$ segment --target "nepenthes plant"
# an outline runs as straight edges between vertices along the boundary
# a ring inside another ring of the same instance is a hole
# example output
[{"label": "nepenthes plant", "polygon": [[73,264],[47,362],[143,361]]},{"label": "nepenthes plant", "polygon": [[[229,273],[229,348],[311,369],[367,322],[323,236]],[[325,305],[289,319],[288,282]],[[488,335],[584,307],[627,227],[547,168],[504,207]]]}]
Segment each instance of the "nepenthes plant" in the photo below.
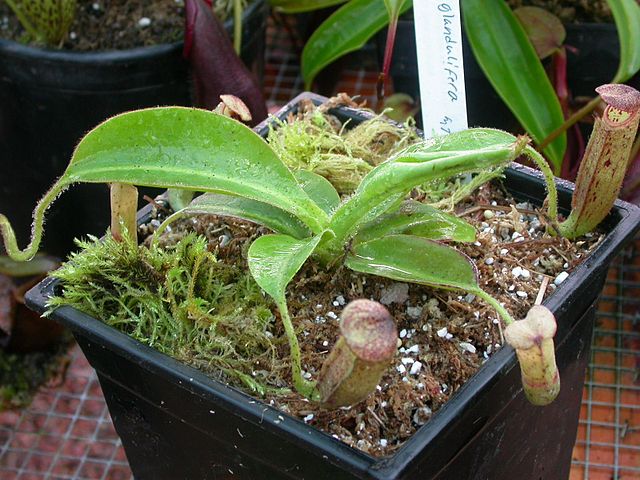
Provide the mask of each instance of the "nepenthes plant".
[{"label": "nepenthes plant", "polygon": [[[42,239],[44,212],[60,193],[76,182],[106,183],[111,184],[114,236],[135,236],[135,185],[152,186],[206,192],[161,224],[156,235],[178,218],[197,213],[228,215],[263,225],[275,232],[258,237],[248,249],[248,265],[254,280],[276,303],[291,351],[293,386],[305,397],[332,407],[358,402],[379,379],[396,334],[384,311],[374,306],[360,304],[345,310],[342,320],[342,336],[326,363],[318,383],[303,377],[298,342],[288,310],[285,288],[311,256],[328,269],[343,266],[354,271],[400,281],[471,293],[493,307],[507,326],[505,334],[520,359],[526,395],[533,404],[543,405],[552,401],[560,390],[553,345],[555,318],[544,306],[535,306],[524,321],[515,321],[503,306],[479,286],[474,264],[462,253],[442,241],[469,241],[473,228],[456,217],[406,199],[409,192],[419,184],[464,173],[503,168],[522,155],[532,159],[544,174],[548,188],[547,208],[550,230],[570,238],[603,219],[613,204],[615,185],[594,181],[589,182],[607,193],[587,188],[588,194],[574,197],[575,219],[558,224],[557,195],[551,171],[543,157],[529,145],[529,140],[496,130],[477,128],[423,141],[404,149],[368,172],[352,195],[342,200],[328,180],[309,172],[292,173],[262,138],[239,122],[210,111],[167,106],[118,115],[95,128],[79,144],[66,171],[35,208],[32,242],[21,251],[6,216],[0,215],[0,227],[8,254],[17,260],[30,260]],[[595,175],[611,176],[614,162],[625,156],[610,153],[630,147],[640,116],[640,92],[614,85],[600,92],[611,104],[584,165],[600,161],[603,167],[591,167]],[[363,343],[380,346],[376,352],[362,347]]]}]

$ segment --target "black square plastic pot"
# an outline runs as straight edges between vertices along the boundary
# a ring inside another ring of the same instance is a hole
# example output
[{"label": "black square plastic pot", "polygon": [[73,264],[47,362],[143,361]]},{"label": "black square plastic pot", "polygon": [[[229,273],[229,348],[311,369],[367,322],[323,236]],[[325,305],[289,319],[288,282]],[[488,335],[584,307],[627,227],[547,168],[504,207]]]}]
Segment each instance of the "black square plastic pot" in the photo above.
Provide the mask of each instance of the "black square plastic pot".
[{"label": "black square plastic pot", "polygon": [[[374,458],[270,406],[143,345],[97,320],[69,307],[57,308],[51,316],[72,329],[90,363],[96,369],[115,426],[136,479],[418,479],[567,479],[576,435],[583,386],[595,313],[595,303],[602,288],[610,261],[639,228],[640,208],[619,201],[603,225],[608,235],[545,302],[557,317],[556,354],[562,382],[560,396],[548,407],[534,407],[526,401],[521,387],[520,374],[513,349],[505,345],[422,427],[392,457]],[[505,185],[518,199],[540,204],[545,196],[545,186],[538,172],[515,164],[506,171]],[[27,305],[41,313],[48,298],[57,290],[57,281],[47,279],[26,294]],[[333,111],[339,118],[361,121],[370,115],[345,107]],[[278,113],[281,118],[295,110],[301,99],[309,98],[319,104],[323,98],[303,93]],[[571,183],[558,182],[561,204],[567,206],[570,200]],[[256,128],[264,136],[268,128],[265,122]],[[150,215],[148,209],[140,211],[142,221]]]},{"label": "black square plastic pot", "polygon": [[[192,105],[187,62],[183,59],[181,42],[118,51],[74,52],[32,47],[0,38],[0,210],[12,220],[20,245],[28,241],[31,228],[31,210],[40,197],[63,172],[76,145],[86,132],[107,118],[123,112],[141,108],[168,105]],[[50,253],[64,257],[73,246],[73,238],[89,233],[98,234],[104,231],[108,223],[109,204],[102,185],[81,185],[62,197],[52,208],[49,217],[51,227],[44,239],[43,248]],[[256,0],[244,11],[242,61],[261,75],[263,70],[267,20],[269,8],[266,0]],[[229,33],[232,29],[232,21],[224,24]]]}]

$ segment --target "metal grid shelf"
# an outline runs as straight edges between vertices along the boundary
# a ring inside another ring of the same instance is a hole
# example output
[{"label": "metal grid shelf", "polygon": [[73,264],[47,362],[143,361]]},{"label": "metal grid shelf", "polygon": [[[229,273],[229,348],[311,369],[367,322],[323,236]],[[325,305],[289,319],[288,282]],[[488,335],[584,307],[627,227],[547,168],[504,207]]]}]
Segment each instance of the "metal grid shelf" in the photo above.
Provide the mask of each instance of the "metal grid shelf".
[{"label": "metal grid shelf", "polygon": [[82,479],[124,480],[132,478],[126,457],[120,441],[113,428],[96,375],[77,346],[71,352],[71,362],[64,385],[57,389],[44,389],[37,395],[29,408],[20,412],[5,412],[0,415],[0,476],[3,480]]},{"label": "metal grid shelf", "polygon": [[[592,351],[584,393],[577,441],[574,448],[570,480],[623,480],[640,479],[640,239],[614,262],[600,304],[592,344]],[[56,390],[42,389],[29,408],[21,412],[0,412],[0,477],[4,480],[72,479],[83,480],[115,480],[132,478],[122,446],[114,430],[95,374],[77,347],[72,352],[72,359],[65,384]],[[272,111],[302,91],[303,83],[299,73],[298,56],[284,30],[271,28],[269,32],[264,82],[268,105]],[[372,103],[375,97],[376,70],[368,68],[343,71],[334,90],[358,95]],[[358,64],[367,64],[367,58],[360,58]]]},{"label": "metal grid shelf", "polygon": [[596,327],[593,334],[591,355],[583,397],[582,408],[577,441],[573,453],[572,480],[585,479],[597,480],[602,479],[640,479],[640,269],[640,242],[638,241],[617,258],[610,270],[608,280],[599,304]]}]

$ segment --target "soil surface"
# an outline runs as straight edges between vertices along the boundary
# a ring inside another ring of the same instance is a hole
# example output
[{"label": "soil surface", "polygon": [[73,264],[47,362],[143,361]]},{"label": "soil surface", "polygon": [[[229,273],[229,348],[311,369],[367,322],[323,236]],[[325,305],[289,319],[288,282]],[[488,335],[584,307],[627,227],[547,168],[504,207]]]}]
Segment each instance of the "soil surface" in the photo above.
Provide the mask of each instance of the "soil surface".
[{"label": "soil surface", "polygon": [[[297,328],[304,370],[308,379],[317,379],[322,365],[339,336],[339,317],[346,303],[359,298],[369,298],[384,303],[396,320],[399,333],[397,354],[374,394],[358,405],[331,411],[320,408],[295,393],[267,396],[266,401],[277,408],[300,419],[373,456],[385,456],[393,453],[451,397],[504,343],[499,320],[494,310],[471,295],[396,282],[378,277],[355,273],[342,267],[328,271],[309,261],[289,285],[287,296],[292,319]],[[498,181],[484,186],[470,200],[458,206],[457,213],[477,227],[477,242],[459,246],[477,265],[481,287],[505,305],[515,318],[523,318],[536,299],[550,295],[572,269],[598,241],[599,236],[591,236],[575,243],[545,234],[545,218],[529,203],[518,204],[506,197]],[[193,229],[209,238],[211,251],[215,252],[220,261],[246,263],[246,251],[252,240],[265,231],[248,223],[214,216],[200,216],[175,225],[167,241],[171,243]],[[287,343],[281,342],[278,353],[284,387],[290,377]],[[276,338],[285,336],[280,321],[276,319],[273,334]]]},{"label": "soil surface", "polygon": [[[182,39],[184,24],[184,0],[99,0],[93,1],[79,0],[76,18],[71,28],[70,33],[62,48],[68,50],[83,51],[116,50],[174,42]],[[12,11],[4,2],[0,2],[0,37],[19,41],[23,39],[24,32]]]}]

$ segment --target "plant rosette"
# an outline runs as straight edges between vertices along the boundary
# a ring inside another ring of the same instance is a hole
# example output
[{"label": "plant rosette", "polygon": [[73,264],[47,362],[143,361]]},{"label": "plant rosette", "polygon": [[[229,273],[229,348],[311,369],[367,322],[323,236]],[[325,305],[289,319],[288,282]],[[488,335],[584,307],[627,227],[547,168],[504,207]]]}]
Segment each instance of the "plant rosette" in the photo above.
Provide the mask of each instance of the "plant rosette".
[{"label": "plant rosette", "polygon": [[[168,478],[177,475],[208,479],[224,473],[246,478],[322,478],[332,474],[347,478],[410,478],[443,475],[452,478],[477,478],[510,474],[567,476],[575,433],[595,301],[604,281],[607,266],[622,244],[631,238],[638,226],[638,209],[619,201],[603,225],[607,235],[588,256],[543,304],[556,316],[555,357],[562,384],[557,400],[544,407],[534,407],[524,397],[514,350],[502,347],[429,421],[391,455],[380,459],[352,448],[269,405],[264,404],[138,342],[99,321],[70,307],[56,308],[51,315],[70,326],[98,374],[117,429],[137,477]],[[252,276],[278,307],[278,321],[282,323],[291,353],[292,386],[310,400],[334,406],[340,397],[354,403],[362,395],[347,385],[376,385],[377,365],[384,360],[388,342],[373,340],[368,325],[387,325],[385,311],[367,307],[355,310],[354,319],[367,312],[379,321],[348,322],[317,385],[303,371],[296,333],[289,310],[294,299],[285,288],[313,252],[320,265],[335,265],[335,257],[352,271],[378,274],[400,283],[418,282],[447,290],[469,292],[495,309],[506,323],[515,324],[502,305],[480,288],[474,267],[466,257],[424,235],[455,237],[466,229],[445,215],[436,219],[450,228],[425,229],[415,215],[433,219],[434,211],[413,210],[407,215],[402,199],[411,189],[443,172],[446,177],[459,172],[505,166],[521,152],[536,157],[525,142],[499,131],[479,129],[408,147],[368,172],[353,196],[341,201],[331,185],[310,174],[301,182],[277,162],[264,142],[223,117],[195,110],[161,109],[128,113],[98,127],[81,142],[65,175],[35,210],[36,225],[40,225],[45,206],[73,181],[108,181],[118,196],[120,185],[139,184],[215,192],[196,199],[190,208],[251,219],[281,233],[259,236],[246,252]],[[137,116],[145,116],[145,130],[161,140],[163,152],[182,151],[181,142],[186,140],[201,166],[180,184],[168,180],[171,168],[162,160],[135,149],[140,143],[128,120],[137,122]],[[545,404],[557,393],[556,375],[536,377],[537,368],[548,369],[550,328],[541,330],[543,356],[527,351],[538,344],[538,330],[520,328],[520,343],[523,379],[538,389],[541,380],[549,383],[540,396],[528,389],[527,396]],[[506,186],[519,200],[541,205],[547,192],[539,175],[521,166],[505,170]],[[189,292],[200,287],[197,279],[186,280],[185,271],[208,271],[207,256],[195,255],[188,270],[170,270],[174,288],[168,300],[178,305],[180,289]],[[41,313],[59,283],[49,279],[28,294],[28,303]],[[144,154],[144,169],[122,169],[111,162],[104,147],[117,140],[119,162],[139,162]],[[398,405],[366,404],[380,429]],[[201,313],[202,304],[186,303],[187,311],[197,321],[219,321]],[[339,119],[368,117],[348,107],[332,111]],[[572,186],[559,182],[560,206],[568,205]],[[159,256],[149,256],[140,275],[150,275]],[[130,226],[131,218],[117,201],[115,216]],[[301,105],[298,98],[280,113],[282,119]],[[544,441],[552,429],[561,448]],[[178,127],[203,136],[186,139]],[[126,229],[121,231],[122,245],[132,241]],[[392,327],[375,327],[383,333],[396,337]],[[28,256],[42,231],[37,226],[35,243],[20,255]],[[381,345],[378,355],[362,345]],[[553,208],[549,210],[550,229],[555,226]],[[517,441],[525,436],[538,440],[527,444]],[[245,140],[230,146],[226,141],[233,137]],[[374,221],[381,214],[392,215],[383,222]],[[265,123],[257,131],[266,136],[268,127]],[[176,442],[184,442],[188,449],[175,449]],[[236,192],[222,203],[223,192]],[[433,334],[446,342],[446,332]],[[204,147],[212,157],[196,153]],[[6,241],[10,227],[2,223]],[[111,249],[125,248],[110,240]],[[408,335],[400,331],[400,343]],[[508,461],[517,454],[519,462]],[[235,181],[240,171],[243,182]],[[346,250],[342,242],[351,239]]]}]

